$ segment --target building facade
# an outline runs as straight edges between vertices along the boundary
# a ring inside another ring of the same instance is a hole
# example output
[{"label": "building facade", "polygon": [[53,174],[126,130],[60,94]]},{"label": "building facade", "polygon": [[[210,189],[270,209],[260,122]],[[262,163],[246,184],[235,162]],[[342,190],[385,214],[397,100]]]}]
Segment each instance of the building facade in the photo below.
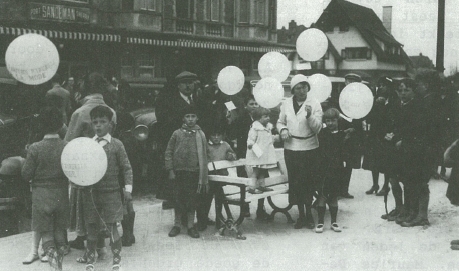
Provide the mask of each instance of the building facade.
[{"label": "building facade", "polygon": [[3,56],[10,42],[19,35],[27,33],[39,33],[53,41],[58,49],[61,59],[59,73],[65,76],[78,78],[91,71],[99,71],[109,78],[114,77],[127,80],[135,88],[162,88],[167,80],[185,69],[198,74],[204,82],[215,79],[221,69],[229,65],[235,65],[243,70],[248,80],[258,77],[257,64],[260,57],[268,51],[291,52],[295,50],[294,46],[277,44],[276,18],[277,0],[86,0],[0,0],[0,50]]},{"label": "building facade", "polygon": [[[403,45],[396,40],[390,32],[392,7],[383,7],[383,21],[377,16],[373,10],[344,0],[332,0],[316,22],[311,26],[320,29],[326,34],[329,41],[329,47],[327,52],[321,60],[310,63],[310,69],[304,69],[306,62],[294,53],[291,57],[295,71],[306,74],[321,73],[328,75],[341,77],[348,73],[357,73],[365,80],[372,82],[383,76],[401,77],[408,75],[408,71],[412,65],[411,61],[403,49]],[[278,32],[279,37],[285,40],[279,40],[279,43],[290,42],[296,43],[296,38],[300,33],[291,29],[282,29]],[[295,27],[303,31],[305,27],[290,23],[290,27]]]}]

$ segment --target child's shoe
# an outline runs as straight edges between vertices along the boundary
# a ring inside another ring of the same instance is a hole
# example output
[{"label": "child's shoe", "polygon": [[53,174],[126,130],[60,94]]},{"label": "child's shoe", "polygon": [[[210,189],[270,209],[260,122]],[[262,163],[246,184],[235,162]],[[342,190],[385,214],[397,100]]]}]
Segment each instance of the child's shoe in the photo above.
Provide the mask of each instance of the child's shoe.
[{"label": "child's shoe", "polygon": [[121,271],[121,268],[120,264],[116,264],[112,266],[112,271]]},{"label": "child's shoe", "polygon": [[336,223],[332,223],[331,228],[334,232],[340,232],[342,231],[338,224],[335,222]]},{"label": "child's shoe", "polygon": [[22,263],[26,265],[29,264],[30,264],[39,259],[38,253],[31,253],[27,255],[25,259],[24,259]]},{"label": "child's shoe", "polygon": [[318,233],[322,233],[324,229],[324,224],[317,224],[316,229],[315,227],[315,232]]},{"label": "child's shoe", "polygon": [[45,255],[41,257],[40,261],[44,263],[48,262],[48,257],[49,256]]},{"label": "child's shoe", "polygon": [[87,264],[85,270],[86,271],[95,271],[95,268],[93,264]]},{"label": "child's shoe", "polygon": [[253,189],[251,188],[247,190],[249,191],[248,192],[251,194],[259,194],[263,193],[263,192],[257,189]]},{"label": "child's shoe", "polygon": [[269,192],[274,190],[272,188],[260,186],[259,188],[258,186],[258,190],[259,190],[263,192]]}]

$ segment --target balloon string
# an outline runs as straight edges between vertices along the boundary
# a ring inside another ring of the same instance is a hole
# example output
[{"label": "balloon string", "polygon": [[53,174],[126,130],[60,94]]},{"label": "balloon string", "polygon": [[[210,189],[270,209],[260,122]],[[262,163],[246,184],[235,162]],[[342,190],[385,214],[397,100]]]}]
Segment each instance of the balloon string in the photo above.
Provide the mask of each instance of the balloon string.
[{"label": "balloon string", "polygon": [[[90,191],[92,202],[97,214],[104,225],[106,230],[108,230],[110,233],[112,243],[116,242],[115,241],[113,235],[113,231],[108,227],[106,222],[103,219],[96,207],[93,195],[93,188],[91,188]],[[119,212],[121,210],[122,206],[121,204],[121,207],[116,211]],[[116,224],[114,225],[118,226]],[[114,222],[116,223],[118,222]]]}]

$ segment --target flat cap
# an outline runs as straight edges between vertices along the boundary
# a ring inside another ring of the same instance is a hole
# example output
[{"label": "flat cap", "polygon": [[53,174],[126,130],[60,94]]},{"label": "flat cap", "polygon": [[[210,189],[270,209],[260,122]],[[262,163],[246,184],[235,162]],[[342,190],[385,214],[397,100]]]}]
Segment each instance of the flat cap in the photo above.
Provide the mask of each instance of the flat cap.
[{"label": "flat cap", "polygon": [[350,74],[347,74],[343,77],[346,79],[351,80],[355,82],[361,82],[362,80],[361,76],[357,75],[359,74],[352,73],[348,73]]},{"label": "flat cap", "polygon": [[185,72],[182,72],[178,75],[175,78],[176,81],[179,82],[186,80],[193,80],[193,81],[198,79],[197,75],[193,73],[187,71],[183,71]]}]

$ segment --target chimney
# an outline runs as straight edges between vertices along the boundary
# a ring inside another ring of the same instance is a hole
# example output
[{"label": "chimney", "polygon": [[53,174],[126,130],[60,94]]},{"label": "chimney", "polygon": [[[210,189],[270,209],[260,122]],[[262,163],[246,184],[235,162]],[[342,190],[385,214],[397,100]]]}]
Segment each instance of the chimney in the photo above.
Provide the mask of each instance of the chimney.
[{"label": "chimney", "polygon": [[383,17],[382,21],[384,26],[389,33],[391,33],[392,17],[392,6],[383,6]]},{"label": "chimney", "polygon": [[295,30],[297,26],[297,22],[296,24],[295,20],[291,20],[289,23],[289,30]]}]

